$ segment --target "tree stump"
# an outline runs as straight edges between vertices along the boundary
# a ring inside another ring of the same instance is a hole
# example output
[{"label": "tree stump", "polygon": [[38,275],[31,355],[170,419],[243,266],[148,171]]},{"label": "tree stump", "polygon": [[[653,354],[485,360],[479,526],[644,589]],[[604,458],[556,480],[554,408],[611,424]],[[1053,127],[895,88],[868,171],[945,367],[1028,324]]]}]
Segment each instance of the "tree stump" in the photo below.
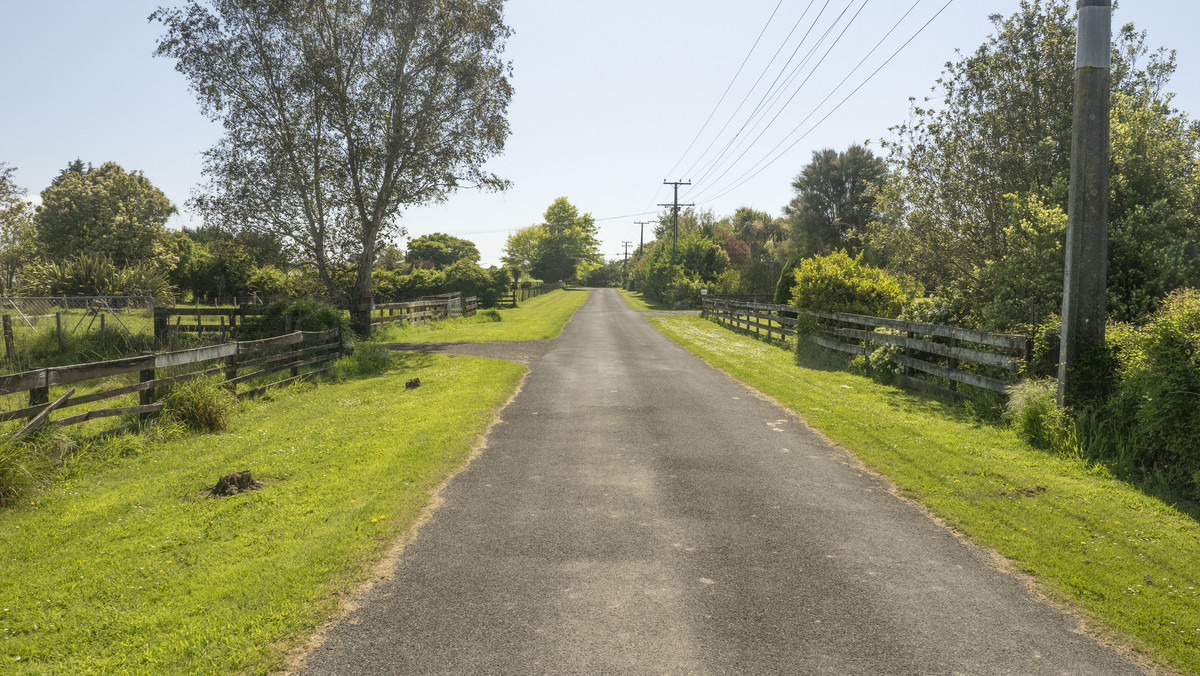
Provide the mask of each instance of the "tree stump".
[{"label": "tree stump", "polygon": [[221,477],[213,488],[208,491],[209,497],[215,498],[231,496],[250,491],[259,489],[264,486],[263,482],[255,480],[250,470],[245,471],[234,472]]}]

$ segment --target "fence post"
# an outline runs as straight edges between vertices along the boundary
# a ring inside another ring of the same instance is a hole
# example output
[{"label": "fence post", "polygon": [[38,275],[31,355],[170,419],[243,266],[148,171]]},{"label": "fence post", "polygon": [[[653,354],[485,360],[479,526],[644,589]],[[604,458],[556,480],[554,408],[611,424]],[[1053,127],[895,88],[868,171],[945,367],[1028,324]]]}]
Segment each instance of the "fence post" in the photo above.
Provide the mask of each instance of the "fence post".
[{"label": "fence post", "polygon": [[153,326],[155,339],[161,343],[166,340],[168,328],[168,316],[165,307],[154,307]]},{"label": "fence post", "polygon": [[7,360],[12,361],[15,359],[15,351],[11,315],[5,314],[2,319],[6,358]]},{"label": "fence post", "polygon": [[[958,370],[959,364],[959,360],[954,357],[950,357],[948,361],[949,368],[952,370]],[[959,347],[960,341],[956,338],[951,338],[949,342],[950,347],[955,348]],[[957,381],[951,380],[949,389],[956,391],[959,389]]]},{"label": "fence post", "polygon": [[106,315],[102,313],[100,315],[100,348],[101,352],[106,351]]},{"label": "fence post", "polygon": [[235,348],[234,353],[226,358],[226,367],[225,371],[226,387],[231,393],[236,394],[236,383],[229,383],[237,377],[238,371],[238,363],[240,359],[240,343],[235,343]]},{"label": "fence post", "polygon": [[[156,388],[152,387],[148,387],[139,393],[139,404],[143,406],[147,406],[155,403],[157,398],[156,393]],[[153,382],[156,378],[156,369],[151,361],[150,368],[139,371],[139,383]],[[144,423],[153,417],[152,413],[146,412],[139,415],[139,420]],[[153,357],[153,353],[148,353],[148,356]]]},{"label": "fence post", "polygon": [[60,353],[65,351],[63,342],[62,321],[61,312],[55,312],[56,322],[56,332],[58,347]]},{"label": "fence post", "polygon": [[29,391],[29,406],[34,406],[50,403],[49,394],[49,369],[43,369],[39,376],[38,385]]}]

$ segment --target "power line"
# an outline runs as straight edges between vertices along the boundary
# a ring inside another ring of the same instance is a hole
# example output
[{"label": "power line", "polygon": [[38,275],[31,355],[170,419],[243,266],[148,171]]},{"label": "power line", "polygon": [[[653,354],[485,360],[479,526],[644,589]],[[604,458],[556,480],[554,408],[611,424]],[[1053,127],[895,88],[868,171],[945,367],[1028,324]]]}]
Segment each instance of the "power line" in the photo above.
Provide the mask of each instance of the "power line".
[{"label": "power line", "polygon": [[823,105],[829,101],[841,86],[840,84],[815,107],[811,113],[773,148],[765,154],[763,158],[735,180],[733,185],[719,194],[708,199],[703,203],[710,203],[732,192],[759,175],[789,152],[825,121],[842,107],[880,72],[889,64],[952,4],[955,0],[949,0],[925,24],[862,82],[801,136],[770,160],[766,159],[791,138]]},{"label": "power line", "polygon": [[[808,39],[824,11],[828,7],[830,0],[827,0],[802,39],[798,44],[771,84],[763,94],[753,110],[739,129],[712,159],[705,163],[701,169],[703,173],[696,183],[702,183],[729,153],[731,148],[764,109],[764,103],[776,92],[776,85],[784,74]],[[826,28],[824,33],[797,66],[796,71],[804,66],[819,47],[829,36],[845,14],[856,0],[850,0],[839,16]]]},{"label": "power line", "polygon": [[674,165],[666,174],[670,175],[675,171],[695,145],[713,118],[740,75],[768,29],[785,0],[780,0],[771,14],[754,43],[715,106],[687,148]]},{"label": "power line", "polygon": [[[869,0],[864,0],[857,11],[812,69],[788,99],[779,109],[772,118],[751,142],[745,146],[744,150],[713,180],[710,185],[718,182],[731,171],[761,139],[808,83],[816,72],[829,56],[861,14]],[[701,195],[711,188],[701,190]],[[852,6],[853,2],[847,6],[847,10]]]},{"label": "power line", "polygon": [[661,204],[658,206],[668,207],[672,207],[673,213],[673,253],[677,250],[679,210],[681,206],[696,206],[693,204],[680,205],[679,200],[679,186],[690,186],[692,182],[676,181],[673,182],[664,180],[664,185],[674,185],[674,197],[673,204]]},{"label": "power line", "polygon": [[[730,124],[736,119],[738,114],[770,70],[788,42],[802,23],[815,1],[811,0],[800,17],[795,23],[789,33],[758,77],[729,118],[702,152],[685,173],[690,174],[703,159],[712,147],[721,137]],[[822,13],[831,0],[826,0],[825,6],[821,9]],[[813,26],[818,18],[820,14],[814,20]]]}]

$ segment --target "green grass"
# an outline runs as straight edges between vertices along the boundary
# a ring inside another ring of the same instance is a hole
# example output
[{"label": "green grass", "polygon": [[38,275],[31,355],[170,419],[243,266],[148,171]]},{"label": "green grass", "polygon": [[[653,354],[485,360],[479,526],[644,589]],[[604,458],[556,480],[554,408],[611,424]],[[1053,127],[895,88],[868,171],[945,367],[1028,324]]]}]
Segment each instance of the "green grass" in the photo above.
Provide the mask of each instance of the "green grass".
[{"label": "green grass", "polygon": [[[496,360],[409,354],[390,375],[304,389],[248,406],[227,432],[214,435],[189,435],[145,446],[137,456],[76,464],[35,497],[0,513],[0,671],[7,673],[263,673],[281,666],[285,654],[339,607],[339,596],[356,587],[397,536],[411,526],[436,486],[467,457],[473,444],[520,381],[523,366]],[[247,469],[267,483],[261,491],[215,501],[200,494],[226,472]],[[419,376],[422,387],[406,393],[405,380]]]},{"label": "green grass", "polygon": [[672,339],[734,377],[780,401],[834,441],[855,453],[865,464],[889,478],[903,494],[918,501],[971,540],[996,551],[1041,580],[1044,592],[1072,607],[1103,634],[1116,633],[1119,641],[1171,667],[1190,673],[1200,672],[1200,524],[1188,514],[1115,478],[1102,465],[1037,450],[1020,440],[1011,429],[975,420],[968,409],[878,383],[871,379],[797,359],[794,352],[729,331],[701,318],[659,317],[649,320]]},{"label": "green grass", "polygon": [[435,322],[426,325],[401,327],[394,325],[382,329],[371,337],[372,342],[395,343],[454,342],[505,342],[557,338],[576,310],[588,299],[590,291],[570,289],[548,293],[528,301],[516,308],[494,311],[482,310],[475,317]]},{"label": "green grass", "polygon": [[677,309],[668,304],[656,301],[646,298],[642,292],[634,292],[622,290],[620,292],[622,297],[629,306],[638,311],[668,311]]}]

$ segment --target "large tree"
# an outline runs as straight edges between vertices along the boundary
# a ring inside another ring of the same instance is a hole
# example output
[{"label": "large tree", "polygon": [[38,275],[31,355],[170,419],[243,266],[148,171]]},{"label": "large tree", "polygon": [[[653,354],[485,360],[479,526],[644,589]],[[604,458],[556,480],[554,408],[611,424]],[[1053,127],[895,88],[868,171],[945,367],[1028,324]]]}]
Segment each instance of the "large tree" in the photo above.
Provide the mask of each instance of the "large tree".
[{"label": "large tree", "polygon": [[792,256],[798,259],[844,250],[854,257],[862,248],[862,239],[867,225],[874,216],[874,197],[870,191],[882,181],[887,172],[885,163],[862,145],[853,144],[844,152],[828,149],[813,152],[812,159],[791,184],[796,195],[784,209],[790,226]]},{"label": "large tree", "polygon": [[[973,53],[949,64],[930,97],[913,105],[911,120],[892,129],[889,162],[891,172],[875,206],[882,217],[871,226],[870,245],[894,267],[911,274],[931,288],[965,300],[966,319],[1001,330],[1043,322],[1059,313],[1071,147],[1075,43],[1075,4],[1067,0],[1023,0],[1014,15],[991,17],[997,32]],[[1113,70],[1112,178],[1110,199],[1109,316],[1124,320],[1140,320],[1172,287],[1200,284],[1200,268],[1191,263],[1200,255],[1200,211],[1197,207],[1200,147],[1196,125],[1171,107],[1165,87],[1175,68],[1174,52],[1147,49],[1144,34],[1126,23],[1114,35]]]},{"label": "large tree", "polygon": [[[205,171],[209,181],[197,203],[210,222],[269,231],[286,238],[315,266],[328,291],[348,306],[371,294],[371,273],[378,243],[400,236],[399,212],[407,206],[443,201],[458,187],[506,188],[507,182],[482,169],[487,159],[501,152],[510,129],[505,117],[511,96],[510,67],[501,56],[510,31],[503,21],[503,0],[324,1],[190,0],[180,8],[161,8],[151,16],[167,27],[156,54],[177,59],[176,68],[188,78],[207,116],[224,124],[225,138],[206,154]],[[339,285],[333,274],[348,263],[355,270],[353,287]]]},{"label": "large tree", "polygon": [[545,211],[543,223],[524,228],[509,236],[502,259],[505,264],[527,270],[534,276],[548,282],[573,281],[605,263],[599,249],[598,231],[593,216],[582,213],[564,197],[560,197]]},{"label": "large tree", "polygon": [[432,233],[412,239],[409,243],[406,258],[407,262],[426,261],[432,263],[435,268],[442,269],[460,260],[467,260],[472,263],[478,263],[481,257],[476,245],[471,241],[459,238],[443,233]]},{"label": "large tree", "polygon": [[166,222],[177,211],[171,201],[140,172],[129,173],[112,161],[95,168],[76,161],[69,166],[41,193],[42,205],[36,210],[35,223],[40,256],[53,261],[60,261],[86,254],[99,254],[109,257],[119,268],[157,259],[162,256]]},{"label": "large tree", "polygon": [[17,275],[32,255],[33,243],[33,206],[25,199],[26,191],[17,185],[14,177],[17,169],[0,161],[0,292],[11,295]]}]

